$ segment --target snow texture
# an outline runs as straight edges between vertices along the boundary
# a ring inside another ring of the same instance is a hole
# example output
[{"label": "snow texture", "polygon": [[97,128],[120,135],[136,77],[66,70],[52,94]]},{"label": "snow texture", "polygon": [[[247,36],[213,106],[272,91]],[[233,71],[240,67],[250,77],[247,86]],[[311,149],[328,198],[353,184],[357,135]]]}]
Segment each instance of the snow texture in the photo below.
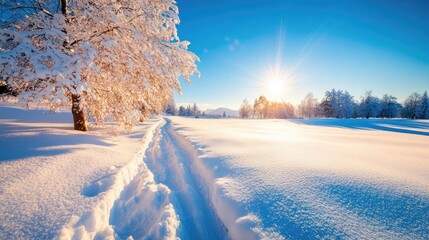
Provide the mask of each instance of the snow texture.
[{"label": "snow texture", "polygon": [[[151,126],[148,130],[143,139],[141,149],[136,155],[133,160],[123,167],[113,175],[108,184],[100,184],[106,186],[103,193],[93,205],[91,211],[84,213],[80,218],[73,216],[72,220],[61,231],[59,239],[100,239],[113,238],[118,235],[123,235],[125,240],[130,235],[138,239],[149,236],[156,239],[165,237],[169,239],[175,239],[175,233],[178,223],[174,210],[169,202],[168,197],[170,190],[163,185],[158,185],[154,183],[153,176],[148,170],[142,159],[147,148],[153,137],[153,133],[162,121],[159,121]],[[147,229],[141,227],[144,224]]]},{"label": "snow texture", "polygon": [[107,217],[106,208],[101,202],[107,200],[115,194],[119,194],[121,185],[126,183],[129,174],[137,170],[132,169],[130,161],[140,154],[143,142],[141,137],[157,122],[152,120],[138,126],[132,134],[113,137],[107,137],[97,132],[83,133],[73,130],[71,114],[62,112],[53,114],[45,111],[37,110],[30,111],[17,108],[13,105],[0,104],[0,239],[48,239],[57,238],[60,231],[64,225],[68,224],[72,216],[81,216],[95,211],[99,216],[94,216],[93,227],[102,226]]},{"label": "snow texture", "polygon": [[360,119],[274,120],[198,119],[175,117],[151,120],[136,127],[134,133],[113,137],[103,136],[99,131],[83,133],[72,130],[71,113],[50,114],[46,112],[22,110],[10,104],[0,104],[0,239],[286,239],[428,239],[429,232],[429,121]]},{"label": "snow texture", "polygon": [[395,120],[351,120],[328,119],[306,120],[236,120],[190,119],[173,117],[173,128],[188,139],[199,152],[200,161],[207,172],[200,172],[210,186],[213,205],[218,215],[228,230],[229,236],[234,239],[268,238],[273,239],[312,239],[329,238],[374,239],[427,239],[429,235],[429,121]]}]

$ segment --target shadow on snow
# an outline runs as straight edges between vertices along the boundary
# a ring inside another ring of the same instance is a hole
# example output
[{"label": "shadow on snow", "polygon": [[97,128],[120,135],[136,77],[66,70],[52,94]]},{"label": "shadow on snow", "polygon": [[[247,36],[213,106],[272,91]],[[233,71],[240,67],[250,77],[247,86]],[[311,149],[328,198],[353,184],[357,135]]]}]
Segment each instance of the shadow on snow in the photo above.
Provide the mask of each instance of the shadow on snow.
[{"label": "shadow on snow", "polygon": [[302,124],[316,126],[323,126],[332,127],[353,129],[358,130],[376,130],[392,132],[399,133],[412,134],[416,135],[429,136],[429,121],[425,120],[396,119],[295,119],[290,121],[298,124]]},{"label": "shadow on snow", "polygon": [[[0,162],[4,161],[8,161],[37,156],[54,156],[70,152],[76,149],[75,145],[86,144],[90,144],[102,146],[113,146],[103,141],[101,136],[97,136],[86,133],[78,133],[72,129],[72,114],[63,112],[51,114],[47,111],[37,110],[26,110],[10,107],[0,107]],[[51,123],[57,124],[66,123],[70,124],[70,127],[61,127],[55,124],[49,125]],[[30,123],[42,123],[33,125]]]}]

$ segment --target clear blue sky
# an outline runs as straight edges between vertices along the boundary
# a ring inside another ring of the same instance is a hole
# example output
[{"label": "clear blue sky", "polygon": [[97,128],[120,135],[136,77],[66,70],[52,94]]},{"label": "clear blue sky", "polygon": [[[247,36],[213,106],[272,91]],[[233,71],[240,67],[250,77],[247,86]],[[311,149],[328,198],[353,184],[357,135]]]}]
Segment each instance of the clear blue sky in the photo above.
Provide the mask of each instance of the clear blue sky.
[{"label": "clear blue sky", "polygon": [[[201,61],[198,65],[202,77],[192,77],[192,86],[182,81],[183,95],[175,97],[176,103],[198,103],[203,109],[221,106],[237,109],[245,97],[251,102],[261,94],[297,104],[309,92],[313,92],[320,100],[326,90],[334,88],[347,90],[358,99],[367,90],[371,90],[378,96],[388,93],[397,97],[402,102],[411,92],[429,90],[429,0],[355,0],[306,0],[178,0],[181,22],[178,27],[180,39],[191,41],[190,49],[200,57]],[[270,76],[274,71],[276,65],[280,71],[288,73],[279,77],[284,84],[280,94],[273,95],[266,86],[270,81]]]}]

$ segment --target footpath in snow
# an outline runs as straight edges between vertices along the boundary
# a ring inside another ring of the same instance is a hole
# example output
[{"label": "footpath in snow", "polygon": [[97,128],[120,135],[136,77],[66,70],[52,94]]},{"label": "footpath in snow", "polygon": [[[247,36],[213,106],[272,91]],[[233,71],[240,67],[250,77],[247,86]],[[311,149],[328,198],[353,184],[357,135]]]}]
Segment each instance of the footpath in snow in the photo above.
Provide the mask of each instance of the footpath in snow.
[{"label": "footpath in snow", "polygon": [[[110,209],[124,187],[137,173],[145,151],[151,140],[151,133],[161,124],[161,120],[150,120],[135,127],[133,133],[110,137],[97,130],[92,132],[83,133],[72,130],[72,116],[69,112],[51,113],[40,110],[23,110],[12,104],[1,103],[0,108],[0,239],[53,239],[61,236],[82,238],[96,232],[101,228],[106,229],[103,224],[109,225],[109,219]],[[76,225],[76,232],[69,227],[74,221],[78,221]],[[85,225],[86,229],[77,227]]]},{"label": "footpath in snow", "polygon": [[132,134],[110,137],[102,134],[98,131],[83,133],[72,130],[71,117],[70,113],[61,113],[51,114],[45,111],[20,109],[12,104],[1,104],[0,109],[1,156],[0,161],[1,184],[0,189],[0,239],[178,239],[226,239],[228,234],[227,230],[214,211],[206,185],[201,181],[199,169],[197,165],[198,157],[191,144],[172,130],[170,120],[159,119],[151,120],[136,127]]},{"label": "footpath in snow", "polygon": [[187,145],[170,127],[170,120],[161,120],[152,126],[145,136],[141,153],[115,176],[112,187],[108,189],[93,207],[92,211],[74,219],[61,231],[60,239],[105,239],[109,238],[124,239],[131,237],[135,239],[227,239],[227,231],[216,215],[204,185],[200,182],[198,170],[195,164],[197,159],[191,145]]}]

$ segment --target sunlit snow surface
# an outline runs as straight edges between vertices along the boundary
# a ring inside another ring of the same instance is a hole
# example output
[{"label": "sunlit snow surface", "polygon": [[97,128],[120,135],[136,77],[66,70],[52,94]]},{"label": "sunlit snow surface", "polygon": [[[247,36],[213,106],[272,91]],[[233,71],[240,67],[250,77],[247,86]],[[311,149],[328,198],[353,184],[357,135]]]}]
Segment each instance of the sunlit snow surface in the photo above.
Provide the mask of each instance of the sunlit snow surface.
[{"label": "sunlit snow surface", "polygon": [[[97,204],[107,206],[108,201],[112,202],[119,199],[109,199],[109,189],[119,191],[123,189],[116,187],[118,180],[128,177],[124,171],[143,144],[142,138],[155,121],[151,120],[136,127],[133,133],[116,136],[107,136],[98,130],[86,133],[79,132],[73,130],[72,117],[69,112],[63,112],[52,114],[47,111],[37,110],[26,110],[19,108],[14,104],[0,103],[0,239],[56,239],[64,225],[68,223],[73,216],[83,216],[97,208],[101,209]],[[102,221],[99,214],[94,222],[88,221],[87,226]],[[122,178],[116,177],[119,174],[126,175]]]},{"label": "sunlit snow surface", "polygon": [[72,130],[71,114],[67,112],[50,114],[45,111],[32,111],[20,109],[13,104],[0,105],[0,239],[132,239],[252,239],[429,239],[429,121],[397,120],[342,120],[328,119],[306,120],[272,120],[200,119],[173,117],[152,119],[135,127],[133,133],[116,136],[107,136],[98,130],[86,133]]},{"label": "sunlit snow surface", "polygon": [[[199,159],[209,171],[201,174],[208,185],[212,184],[211,195],[216,212],[227,228],[231,237],[243,238],[246,227],[253,231],[256,238],[312,239],[318,238],[387,239],[429,239],[429,121],[395,120],[341,120],[331,119],[309,120],[219,120],[172,117],[172,128],[187,138],[198,151]],[[242,226],[237,226],[243,221],[248,221]]]}]

